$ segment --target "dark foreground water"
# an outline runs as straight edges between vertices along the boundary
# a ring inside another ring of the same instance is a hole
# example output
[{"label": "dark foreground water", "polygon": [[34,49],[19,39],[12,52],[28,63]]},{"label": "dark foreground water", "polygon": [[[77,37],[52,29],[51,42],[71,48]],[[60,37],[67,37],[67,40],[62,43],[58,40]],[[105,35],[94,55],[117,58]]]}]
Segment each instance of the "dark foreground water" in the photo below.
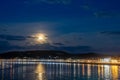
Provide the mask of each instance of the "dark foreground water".
[{"label": "dark foreground water", "polygon": [[2,62],[2,66],[0,63],[1,68],[0,66],[0,80],[120,80],[120,66],[114,65],[102,65],[86,64],[70,63],[62,63],[46,62],[36,62],[28,63],[22,62],[24,63],[5,63],[3,64]]}]

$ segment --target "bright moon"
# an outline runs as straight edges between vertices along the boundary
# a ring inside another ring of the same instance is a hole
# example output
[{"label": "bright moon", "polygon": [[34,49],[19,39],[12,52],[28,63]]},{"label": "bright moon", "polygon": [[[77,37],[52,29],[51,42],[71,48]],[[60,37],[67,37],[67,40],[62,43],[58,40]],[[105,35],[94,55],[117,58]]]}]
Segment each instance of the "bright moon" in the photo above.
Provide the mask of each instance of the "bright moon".
[{"label": "bright moon", "polygon": [[44,41],[45,39],[45,35],[41,34],[39,34],[37,38],[39,39],[37,40]]},{"label": "bright moon", "polygon": [[36,34],[32,37],[36,37],[35,38],[36,43],[41,44],[47,43],[47,39],[48,39],[46,34],[42,33],[38,33]]}]

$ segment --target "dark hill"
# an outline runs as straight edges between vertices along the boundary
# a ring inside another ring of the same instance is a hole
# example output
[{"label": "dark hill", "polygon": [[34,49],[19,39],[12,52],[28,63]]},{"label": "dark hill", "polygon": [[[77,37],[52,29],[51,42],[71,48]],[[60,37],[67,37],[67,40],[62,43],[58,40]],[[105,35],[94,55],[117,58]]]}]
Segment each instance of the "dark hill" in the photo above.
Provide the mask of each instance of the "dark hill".
[{"label": "dark hill", "polygon": [[64,58],[68,57],[71,55],[67,53],[62,51],[58,51],[48,50],[44,50],[38,51],[40,50],[36,51],[19,51],[9,52],[1,54],[0,55],[1,58],[23,58],[27,57],[28,58],[56,58],[54,57],[58,58],[56,57]]},{"label": "dark hill", "polygon": [[48,50],[37,50],[35,51],[17,51],[9,52],[1,54],[0,53],[0,58],[4,59],[17,58],[40,58],[44,59],[42,58],[47,59],[64,59],[71,58],[75,59],[82,58],[96,58],[111,57],[117,57],[120,55],[115,56],[111,55],[99,54],[94,53],[90,53],[76,54],[72,54],[62,51]]}]

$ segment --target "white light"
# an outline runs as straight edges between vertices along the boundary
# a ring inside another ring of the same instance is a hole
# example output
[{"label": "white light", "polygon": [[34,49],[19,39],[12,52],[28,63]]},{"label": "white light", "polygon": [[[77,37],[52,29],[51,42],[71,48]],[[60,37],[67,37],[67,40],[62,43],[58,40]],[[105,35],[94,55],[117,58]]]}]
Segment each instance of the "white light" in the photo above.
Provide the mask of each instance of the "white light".
[{"label": "white light", "polygon": [[106,62],[110,62],[111,60],[111,58],[104,58],[103,61]]}]

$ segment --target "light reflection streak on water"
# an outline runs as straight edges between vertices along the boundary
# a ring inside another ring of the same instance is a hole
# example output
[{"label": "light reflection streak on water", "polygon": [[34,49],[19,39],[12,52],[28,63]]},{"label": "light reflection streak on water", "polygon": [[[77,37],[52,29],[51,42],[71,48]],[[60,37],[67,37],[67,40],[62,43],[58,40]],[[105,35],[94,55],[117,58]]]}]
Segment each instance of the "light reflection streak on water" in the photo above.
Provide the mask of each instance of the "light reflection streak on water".
[{"label": "light reflection streak on water", "polygon": [[82,74],[84,77],[85,73],[85,67],[83,63],[82,65]]},{"label": "light reflection streak on water", "polygon": [[78,67],[78,75],[80,75],[80,65],[79,63],[77,69]]},{"label": "light reflection streak on water", "polygon": [[102,71],[101,72],[101,67],[102,66],[98,65],[98,71],[97,69],[98,73],[98,77],[100,78]]},{"label": "light reflection streak on water", "polygon": [[104,77],[104,65],[101,65],[101,73],[103,79]]},{"label": "light reflection streak on water", "polygon": [[46,80],[46,74],[45,76],[46,71],[45,73],[45,69],[43,65],[44,64],[38,64],[36,68],[35,72],[37,75],[37,80]]},{"label": "light reflection streak on water", "polygon": [[106,80],[110,79],[111,75],[110,66],[108,65],[104,65],[104,73],[105,75],[104,76]]},{"label": "light reflection streak on water", "polygon": [[[48,80],[46,79],[51,80],[80,80],[82,78],[86,80],[120,80],[117,78],[120,78],[120,67],[117,65],[102,65],[86,64],[70,63],[63,63],[47,62],[37,62],[35,65],[35,63],[31,65],[31,64],[28,63],[26,64],[30,66],[23,66],[26,65],[21,63],[21,64],[19,67],[18,64],[15,63],[11,64],[6,64],[6,63],[2,65],[0,65],[3,70],[0,70],[0,80],[7,80],[6,78],[8,77],[9,80],[15,80],[13,79],[22,80]],[[30,73],[32,74],[28,74],[28,72]]]},{"label": "light reflection streak on water", "polygon": [[76,76],[76,64],[74,62],[73,67],[73,74],[75,78]]},{"label": "light reflection streak on water", "polygon": [[113,77],[112,75],[113,80],[118,79],[118,75],[119,77],[118,72],[119,71],[118,66],[114,66],[116,65],[112,66],[111,67],[112,72],[111,70]]},{"label": "light reflection streak on water", "polygon": [[89,78],[91,75],[91,65],[89,64],[87,64],[87,74]]}]

